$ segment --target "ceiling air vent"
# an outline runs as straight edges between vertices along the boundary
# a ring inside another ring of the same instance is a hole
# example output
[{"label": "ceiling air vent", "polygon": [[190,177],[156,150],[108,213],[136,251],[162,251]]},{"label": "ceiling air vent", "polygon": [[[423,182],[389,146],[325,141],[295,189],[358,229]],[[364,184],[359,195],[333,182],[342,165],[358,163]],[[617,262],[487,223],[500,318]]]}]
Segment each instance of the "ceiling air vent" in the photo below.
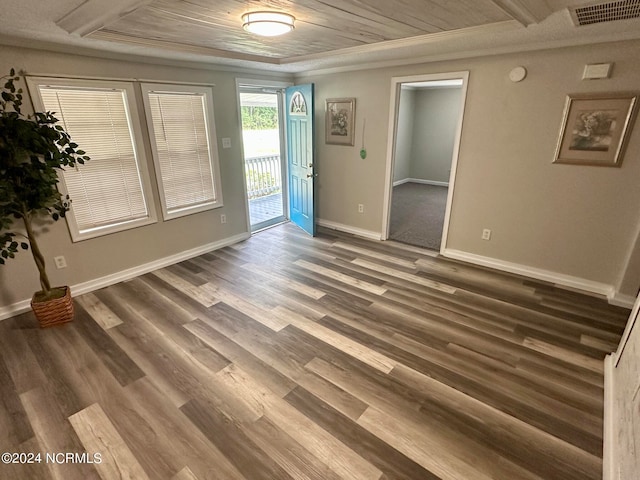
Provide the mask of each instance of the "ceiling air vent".
[{"label": "ceiling air vent", "polygon": [[597,4],[573,9],[572,12],[576,25],[581,26],[612,21],[636,18],[640,18],[640,0],[622,0]]}]

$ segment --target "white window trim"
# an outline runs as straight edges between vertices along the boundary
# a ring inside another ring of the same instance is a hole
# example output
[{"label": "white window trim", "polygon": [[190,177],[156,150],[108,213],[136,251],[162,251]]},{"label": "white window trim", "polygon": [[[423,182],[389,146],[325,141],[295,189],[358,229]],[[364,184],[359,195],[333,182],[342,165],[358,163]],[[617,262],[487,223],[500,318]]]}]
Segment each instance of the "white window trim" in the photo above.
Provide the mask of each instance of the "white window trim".
[{"label": "white window trim", "polygon": [[[42,77],[26,77],[26,82],[35,111],[46,111],[40,95],[40,86],[61,87],[78,87],[88,89],[112,89],[124,91],[125,105],[128,115],[129,127],[132,134],[132,140],[137,162],[137,168],[142,182],[142,193],[147,211],[147,217],[115,223],[113,224],[80,231],[77,224],[73,210],[73,197],[70,207],[70,211],[65,216],[73,243],[156,223],[157,217],[152,191],[147,159],[145,153],[143,132],[141,126],[141,119],[137,109],[134,85],[130,82],[98,80]],[[63,196],[67,194],[67,189],[63,175],[59,174],[59,190]]]},{"label": "white window trim", "polygon": [[[218,208],[223,206],[223,198],[215,123],[213,99],[213,91],[212,87],[182,84],[141,83],[141,87],[147,125],[156,175],[156,180],[161,202],[163,219],[169,220]],[[216,194],[216,198],[212,201],[169,211],[167,207],[159,157],[157,148],[149,98],[150,92],[171,93],[201,94],[204,96],[206,129],[208,142],[213,183]]]}]

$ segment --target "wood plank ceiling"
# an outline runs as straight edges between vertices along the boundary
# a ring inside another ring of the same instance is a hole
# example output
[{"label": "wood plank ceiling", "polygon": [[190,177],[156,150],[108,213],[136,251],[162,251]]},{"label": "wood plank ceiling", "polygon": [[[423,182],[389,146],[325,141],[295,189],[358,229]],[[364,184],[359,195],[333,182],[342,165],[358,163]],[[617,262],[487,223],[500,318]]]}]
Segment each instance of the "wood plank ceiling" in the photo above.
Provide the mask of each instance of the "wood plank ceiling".
[{"label": "wood plank ceiling", "polygon": [[[512,4],[532,3],[527,1],[465,0],[456,1],[442,0],[220,0],[155,0],[137,3],[132,12],[114,19],[88,36],[93,38],[151,45],[184,46],[211,49],[222,52],[229,52],[229,56],[260,57],[273,60],[317,54],[366,45],[485,25],[517,19],[524,22]],[[279,37],[257,37],[244,31],[241,25],[241,15],[247,12],[261,10],[285,11],[296,17],[296,28],[292,33]]]}]

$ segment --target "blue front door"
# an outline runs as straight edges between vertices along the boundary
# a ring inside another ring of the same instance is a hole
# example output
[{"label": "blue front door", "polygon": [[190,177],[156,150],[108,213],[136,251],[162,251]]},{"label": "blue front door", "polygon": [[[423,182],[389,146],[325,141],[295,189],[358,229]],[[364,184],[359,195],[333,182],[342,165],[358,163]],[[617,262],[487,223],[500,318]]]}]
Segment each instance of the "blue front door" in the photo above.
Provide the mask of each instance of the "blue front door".
[{"label": "blue front door", "polygon": [[315,237],[316,228],[314,210],[314,186],[315,174],[313,137],[314,133],[313,122],[314,115],[313,98],[313,84],[288,87],[286,91],[287,156],[288,160],[289,194],[289,212],[291,221],[311,235]]}]

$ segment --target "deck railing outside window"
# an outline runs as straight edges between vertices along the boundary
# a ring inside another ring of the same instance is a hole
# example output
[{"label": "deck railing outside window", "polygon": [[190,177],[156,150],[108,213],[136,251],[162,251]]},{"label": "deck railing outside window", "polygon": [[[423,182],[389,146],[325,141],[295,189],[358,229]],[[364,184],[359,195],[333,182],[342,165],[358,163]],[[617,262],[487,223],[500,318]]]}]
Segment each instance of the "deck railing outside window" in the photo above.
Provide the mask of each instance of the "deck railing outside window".
[{"label": "deck railing outside window", "polygon": [[245,164],[248,194],[248,198],[252,199],[281,192],[282,184],[280,165],[280,159],[279,155],[268,155],[255,157],[245,158]]}]

